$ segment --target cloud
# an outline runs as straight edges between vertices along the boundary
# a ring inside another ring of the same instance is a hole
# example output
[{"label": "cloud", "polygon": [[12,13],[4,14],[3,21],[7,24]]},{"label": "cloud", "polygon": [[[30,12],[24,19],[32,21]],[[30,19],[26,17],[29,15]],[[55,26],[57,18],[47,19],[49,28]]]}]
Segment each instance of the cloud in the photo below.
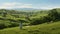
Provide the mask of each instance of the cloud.
[{"label": "cloud", "polygon": [[24,5],[16,6],[16,8],[33,8],[32,5],[33,4],[22,4]]},{"label": "cloud", "polygon": [[27,4],[15,2],[11,3],[3,3],[0,5],[0,9],[8,9],[19,8],[32,8],[32,4]]},{"label": "cloud", "polygon": [[49,9],[60,8],[60,6],[46,6],[48,7],[44,6],[46,7],[41,7],[41,9]]},{"label": "cloud", "polygon": [[60,8],[60,5],[41,5],[37,7],[34,8],[41,9],[49,9]]},{"label": "cloud", "polygon": [[40,9],[51,9],[56,8],[60,8],[60,6],[52,5],[47,5],[35,4],[36,5],[32,4],[28,4],[16,2],[11,2],[13,3],[9,2],[4,3],[0,4],[0,9],[9,9],[20,8],[29,8]]}]

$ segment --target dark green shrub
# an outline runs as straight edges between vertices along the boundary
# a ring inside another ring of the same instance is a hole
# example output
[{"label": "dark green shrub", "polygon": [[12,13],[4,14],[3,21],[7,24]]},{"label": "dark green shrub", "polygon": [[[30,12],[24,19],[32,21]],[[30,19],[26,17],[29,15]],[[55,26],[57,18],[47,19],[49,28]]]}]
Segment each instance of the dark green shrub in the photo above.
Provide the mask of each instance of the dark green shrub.
[{"label": "dark green shrub", "polygon": [[6,28],[7,27],[4,23],[0,23],[0,29]]},{"label": "dark green shrub", "polygon": [[41,18],[37,18],[32,20],[30,24],[33,25],[35,25],[45,23],[45,20],[42,16]]}]

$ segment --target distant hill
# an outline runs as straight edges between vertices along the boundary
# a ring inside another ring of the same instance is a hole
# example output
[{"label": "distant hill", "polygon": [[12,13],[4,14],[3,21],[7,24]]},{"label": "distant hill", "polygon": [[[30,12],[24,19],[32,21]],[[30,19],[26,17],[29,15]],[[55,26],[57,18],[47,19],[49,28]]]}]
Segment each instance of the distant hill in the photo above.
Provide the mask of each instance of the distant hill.
[{"label": "distant hill", "polygon": [[14,10],[41,10],[43,9],[39,9],[29,8],[17,8]]}]

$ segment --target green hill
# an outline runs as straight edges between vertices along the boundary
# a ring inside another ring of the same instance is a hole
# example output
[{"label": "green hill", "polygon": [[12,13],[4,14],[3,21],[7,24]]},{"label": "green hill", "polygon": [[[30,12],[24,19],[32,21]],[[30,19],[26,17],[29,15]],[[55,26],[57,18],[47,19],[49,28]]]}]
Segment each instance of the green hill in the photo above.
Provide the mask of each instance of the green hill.
[{"label": "green hill", "polygon": [[60,21],[52,23],[49,23],[51,24],[46,23],[38,25],[32,26],[24,26],[22,30],[19,29],[19,27],[9,28],[5,28],[7,29],[0,30],[0,34],[60,34]]}]

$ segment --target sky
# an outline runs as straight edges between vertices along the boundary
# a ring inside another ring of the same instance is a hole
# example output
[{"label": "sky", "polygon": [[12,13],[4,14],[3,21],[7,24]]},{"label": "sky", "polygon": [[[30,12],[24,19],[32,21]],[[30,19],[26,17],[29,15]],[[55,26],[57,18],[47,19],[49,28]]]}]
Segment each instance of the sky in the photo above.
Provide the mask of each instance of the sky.
[{"label": "sky", "polygon": [[60,0],[0,0],[0,9],[9,9],[22,8],[28,8],[41,9],[51,9],[56,8],[60,8]]}]

